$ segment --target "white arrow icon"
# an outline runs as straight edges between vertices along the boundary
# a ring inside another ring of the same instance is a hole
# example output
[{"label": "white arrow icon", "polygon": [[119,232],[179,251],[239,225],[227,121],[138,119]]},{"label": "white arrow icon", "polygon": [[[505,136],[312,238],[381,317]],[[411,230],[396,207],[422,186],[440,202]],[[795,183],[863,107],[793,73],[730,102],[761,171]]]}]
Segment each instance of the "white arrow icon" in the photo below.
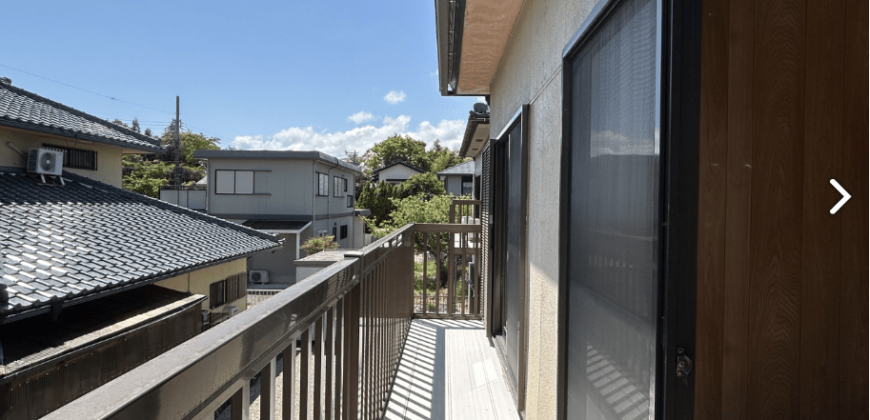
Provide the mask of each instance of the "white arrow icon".
[{"label": "white arrow icon", "polygon": [[851,195],[835,180],[831,178],[830,182],[833,187],[837,189],[842,196],[841,200],[833,207],[830,210],[830,214],[834,215],[851,197]]}]

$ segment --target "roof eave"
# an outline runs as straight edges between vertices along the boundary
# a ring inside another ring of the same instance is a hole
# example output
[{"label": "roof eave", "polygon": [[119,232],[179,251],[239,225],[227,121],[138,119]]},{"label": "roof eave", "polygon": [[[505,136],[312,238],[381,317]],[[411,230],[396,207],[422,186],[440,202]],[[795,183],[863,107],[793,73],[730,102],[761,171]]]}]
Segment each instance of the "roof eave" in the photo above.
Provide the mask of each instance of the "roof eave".
[{"label": "roof eave", "polygon": [[163,147],[157,145],[153,146],[147,146],[95,136],[84,133],[77,132],[46,126],[19,121],[0,117],[0,125],[23,130],[32,131],[60,136],[78,140],[82,140],[119,147],[125,149],[131,149],[144,152],[155,153],[159,153],[163,152]]}]

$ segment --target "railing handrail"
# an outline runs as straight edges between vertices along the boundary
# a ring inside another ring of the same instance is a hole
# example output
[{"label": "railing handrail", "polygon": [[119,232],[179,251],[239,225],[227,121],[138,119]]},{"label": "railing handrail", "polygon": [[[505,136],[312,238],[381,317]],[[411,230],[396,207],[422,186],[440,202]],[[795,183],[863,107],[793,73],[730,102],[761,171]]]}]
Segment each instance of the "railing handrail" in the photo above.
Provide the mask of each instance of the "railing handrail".
[{"label": "railing handrail", "polygon": [[[294,340],[299,332],[306,329],[334,303],[359,282],[358,259],[348,258],[319,271],[304,282],[296,284],[264,302],[181,344],[47,415],[46,419],[86,418],[91,419],[184,419],[192,417],[215,400],[244,383]],[[297,314],[308,314],[300,319]]]}]

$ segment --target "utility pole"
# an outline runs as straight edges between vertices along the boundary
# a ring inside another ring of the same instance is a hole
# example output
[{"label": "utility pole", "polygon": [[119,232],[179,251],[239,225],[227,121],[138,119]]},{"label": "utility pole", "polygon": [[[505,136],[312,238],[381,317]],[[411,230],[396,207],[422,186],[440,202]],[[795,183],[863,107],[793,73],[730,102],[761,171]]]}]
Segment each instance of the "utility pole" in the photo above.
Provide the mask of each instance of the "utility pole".
[{"label": "utility pole", "polygon": [[175,151],[175,165],[173,181],[175,186],[181,186],[181,176],[179,167],[180,161],[180,150],[181,146],[180,137],[180,121],[179,96],[176,96],[176,108],[175,131],[176,138]]}]

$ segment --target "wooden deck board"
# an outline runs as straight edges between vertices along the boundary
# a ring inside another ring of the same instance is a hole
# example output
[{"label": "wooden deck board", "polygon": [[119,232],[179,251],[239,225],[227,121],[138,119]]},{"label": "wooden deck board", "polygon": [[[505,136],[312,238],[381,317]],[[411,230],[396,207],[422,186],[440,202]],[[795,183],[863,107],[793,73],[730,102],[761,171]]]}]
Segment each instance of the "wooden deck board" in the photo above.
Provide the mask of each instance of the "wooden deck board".
[{"label": "wooden deck board", "polygon": [[406,419],[421,420],[449,419],[454,420],[519,420],[514,401],[508,391],[501,373],[495,349],[486,337],[482,322],[476,321],[418,319],[413,321],[385,418],[392,420]]}]

